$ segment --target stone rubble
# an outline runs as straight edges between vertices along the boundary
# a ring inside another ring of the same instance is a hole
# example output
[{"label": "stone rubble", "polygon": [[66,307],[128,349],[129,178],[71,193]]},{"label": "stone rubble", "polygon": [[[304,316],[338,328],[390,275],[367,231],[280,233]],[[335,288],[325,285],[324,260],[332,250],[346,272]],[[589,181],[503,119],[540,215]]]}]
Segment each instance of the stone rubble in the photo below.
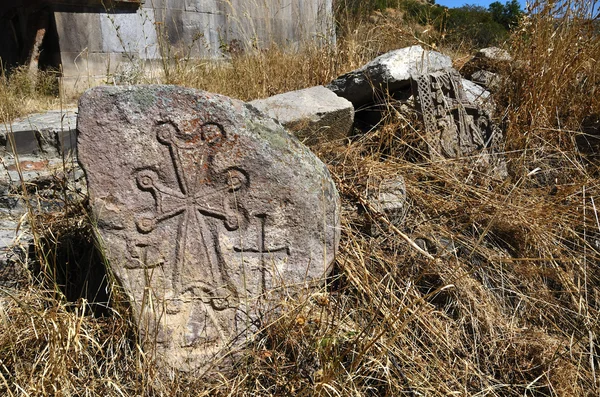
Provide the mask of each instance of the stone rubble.
[{"label": "stone rubble", "polygon": [[[373,181],[374,187],[369,193],[368,198],[376,211],[386,216],[387,220],[396,227],[400,227],[404,220],[405,215],[407,211],[407,195],[405,182],[403,177],[399,175],[395,177],[377,182]],[[376,223],[368,222],[370,227],[370,234],[375,237],[381,235],[382,228]]]},{"label": "stone rubble", "polygon": [[387,93],[410,89],[411,81],[419,76],[439,71],[452,69],[452,63],[450,57],[434,51],[427,51],[418,45],[388,52],[376,58],[362,67],[338,77],[326,86],[339,96],[350,101],[356,109],[373,102],[377,102],[379,97]]},{"label": "stone rubble", "polygon": [[503,79],[506,78],[507,72],[513,60],[512,56],[505,50],[495,47],[488,47],[478,51],[473,58],[462,67],[461,72],[464,76],[478,84],[480,84],[490,90],[495,92],[501,84]]},{"label": "stone rubble", "polygon": [[57,192],[67,184],[72,191],[81,191],[81,198],[85,193],[85,186],[81,184],[83,173],[79,168],[74,157],[75,141],[76,109],[66,109],[62,111],[52,111],[32,115],[4,125],[0,131],[0,157],[2,158],[0,180],[0,286],[13,287],[20,285],[28,276],[23,264],[23,259],[30,249],[33,237],[29,222],[28,211],[37,214],[60,210],[64,204],[64,192]]},{"label": "stone rubble", "polygon": [[[447,56],[415,46],[386,53],[368,64],[333,81],[328,87],[318,86],[247,103],[218,95],[174,86],[103,87],[90,90],[80,100],[76,145],[76,109],[48,112],[15,121],[0,133],[3,172],[0,182],[0,286],[17,286],[27,273],[20,262],[30,249],[32,235],[27,214],[31,208],[36,214],[61,209],[54,185],[88,196],[110,266],[131,302],[142,340],[155,343],[146,346],[166,368],[188,371],[230,367],[234,358],[227,353],[241,347],[259,327],[262,311],[269,310],[286,288],[308,286],[324,280],[331,268],[340,237],[339,197],[326,167],[283,126],[308,143],[345,142],[353,128],[354,108],[377,105],[384,89],[403,106],[421,114],[431,158],[476,158],[475,168],[497,178],[506,177],[506,166],[500,152],[503,135],[492,119],[491,95],[484,88],[459,76]],[[372,184],[369,201],[397,227],[402,224],[406,208],[406,188],[402,175]],[[378,236],[377,225],[370,225],[371,235]]]}]

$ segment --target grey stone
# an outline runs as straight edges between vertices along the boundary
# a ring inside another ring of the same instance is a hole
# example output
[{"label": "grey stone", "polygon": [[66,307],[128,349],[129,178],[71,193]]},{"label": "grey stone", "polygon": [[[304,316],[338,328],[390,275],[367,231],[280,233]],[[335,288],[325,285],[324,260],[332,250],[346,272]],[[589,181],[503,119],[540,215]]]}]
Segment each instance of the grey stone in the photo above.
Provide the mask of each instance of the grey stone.
[{"label": "grey stone", "polygon": [[102,51],[102,33],[100,25],[100,14],[96,12],[87,11],[89,12],[55,12],[54,15],[57,31],[60,41],[60,52],[70,52],[81,53],[85,51],[90,52],[97,52]]},{"label": "grey stone", "polygon": [[472,81],[485,87],[492,90],[497,90],[500,86],[502,79],[500,75],[496,73],[491,72],[484,70],[480,70],[475,72],[470,76]]},{"label": "grey stone", "polygon": [[[73,192],[78,191],[85,193],[85,186],[81,184],[82,172],[73,161],[72,155],[75,150],[76,109],[68,109],[61,111],[52,111],[28,116],[10,123],[0,135],[5,145],[2,155],[3,160],[0,167],[0,287],[19,287],[27,279],[26,256],[34,239],[28,224],[29,211],[35,214],[63,210],[65,196],[73,202],[83,197]],[[67,191],[62,191],[57,195],[57,186],[66,187]],[[23,189],[28,190],[26,195]]]},{"label": "grey stone", "polygon": [[501,49],[497,47],[489,47],[487,48],[480,49],[476,55],[476,57],[498,62],[512,62],[513,60],[512,56],[505,50]]},{"label": "grey stone", "polygon": [[309,88],[277,95],[271,97],[250,102],[250,104],[271,117],[277,120],[304,142],[311,144],[318,142],[341,141],[347,138],[352,129],[354,118],[354,109],[351,102],[338,96],[328,89],[322,86],[317,86]]},{"label": "grey stone", "polygon": [[[6,141],[6,151],[9,156],[13,153],[15,148],[18,155],[39,154],[44,154],[51,155],[62,154],[73,148],[71,143],[75,141],[76,113],[76,109],[64,109],[35,114],[16,120],[0,130],[0,140]],[[13,141],[16,144],[14,149],[12,145]]]},{"label": "grey stone", "polygon": [[506,51],[496,47],[490,47],[479,50],[472,59],[467,62],[463,67],[461,71],[465,76],[472,79],[475,72],[484,71],[501,74],[505,74],[513,60],[512,56]]},{"label": "grey stone", "polygon": [[[422,116],[425,126],[425,134],[431,156],[435,159],[444,158],[463,158],[475,155],[477,168],[486,174],[502,179],[507,176],[505,160],[500,154],[503,137],[500,129],[494,124],[489,111],[479,101],[482,97],[483,89],[475,84],[464,80],[456,70],[436,72],[420,76],[413,81],[413,91],[418,93],[417,104]],[[464,86],[465,81],[469,87],[468,91]]]},{"label": "grey stone", "polygon": [[276,0],[253,2],[238,0],[155,0],[143,2],[138,8],[112,9],[108,12],[101,7],[82,7],[58,8],[54,13],[59,45],[58,51],[63,72],[63,87],[66,93],[78,92],[101,81],[138,83],[115,75],[132,63],[140,70],[140,74],[157,75],[156,70],[163,66],[161,56],[177,58],[206,58],[221,59],[229,56],[228,48],[240,47],[242,51],[266,47],[274,43],[284,46],[297,45],[305,41],[318,42],[328,42],[335,41],[332,0],[291,0],[283,2]]},{"label": "grey stone", "polygon": [[[374,189],[369,192],[370,202],[374,209],[385,216],[387,220],[397,227],[402,225],[407,210],[406,206],[407,198],[406,185],[403,177],[398,175],[392,179],[386,179],[382,180],[377,183],[373,181]],[[376,236],[380,235],[381,226],[375,224],[371,224],[371,235]],[[385,226],[382,230],[386,230]]]},{"label": "grey stone", "polygon": [[91,206],[98,223],[98,231],[110,266],[129,300],[145,347],[166,368],[187,371],[227,368],[235,350],[251,338],[261,320],[260,311],[272,309],[283,295],[302,287],[321,282],[330,271],[339,240],[339,198],[326,166],[279,124],[243,102],[218,95],[174,86],[137,86],[133,87],[101,87],[87,91],[80,100],[78,124],[78,156],[87,178]]},{"label": "grey stone", "polygon": [[6,139],[7,143],[5,148],[8,153],[21,155],[24,154],[34,153],[38,154],[41,150],[37,137],[36,131],[32,130],[25,130],[23,131],[18,131],[18,133],[12,132],[6,133]]},{"label": "grey stone", "polygon": [[482,87],[472,81],[465,79],[461,78],[462,87],[464,91],[465,95],[464,99],[469,103],[481,107],[486,107],[491,112],[494,106],[491,106],[491,96],[490,92],[486,90]]},{"label": "grey stone", "polygon": [[392,93],[404,89],[410,88],[411,81],[421,75],[452,68],[452,63],[449,57],[434,51],[428,51],[418,46],[413,46],[392,51],[378,57],[362,67],[339,77],[332,82],[328,87],[338,95],[349,100],[357,108],[368,103],[377,102],[376,96],[386,92]]}]

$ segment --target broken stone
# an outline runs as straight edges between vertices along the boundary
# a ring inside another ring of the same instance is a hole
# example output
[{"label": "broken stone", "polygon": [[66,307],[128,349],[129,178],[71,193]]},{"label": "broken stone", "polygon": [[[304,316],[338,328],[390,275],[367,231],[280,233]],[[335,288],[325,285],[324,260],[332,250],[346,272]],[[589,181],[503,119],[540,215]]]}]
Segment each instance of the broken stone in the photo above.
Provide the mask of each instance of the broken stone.
[{"label": "broken stone", "polygon": [[54,110],[43,113],[33,114],[23,118],[16,120],[10,124],[0,129],[0,142],[6,142],[3,149],[7,155],[12,155],[15,151],[20,155],[46,155],[50,156],[65,155],[75,149],[75,145],[76,109],[65,109],[63,110]]},{"label": "broken stone", "polygon": [[292,132],[299,139],[308,144],[323,142],[342,141],[347,138],[352,129],[354,118],[354,109],[351,102],[338,96],[328,89],[322,86],[317,86],[301,90],[289,92],[250,102],[256,108],[278,121]]},{"label": "broken stone", "polygon": [[508,68],[513,60],[512,56],[508,52],[497,47],[488,47],[490,48],[485,48],[478,51],[473,58],[466,63],[461,70],[461,73],[469,79],[474,79],[474,73],[481,71],[485,71],[499,74],[503,74]]},{"label": "broken stone", "polygon": [[484,107],[488,108],[487,110],[491,112],[493,108],[491,100],[491,94],[479,85],[469,80],[461,78],[461,83],[465,94],[464,99],[471,104],[476,105],[480,107]]},{"label": "broken stone", "polygon": [[479,50],[476,55],[477,58],[485,59],[490,61],[497,62],[512,62],[513,60],[512,56],[505,50],[501,49],[497,47],[490,47],[484,48]]},{"label": "broken stone", "polygon": [[[407,199],[406,186],[404,180],[400,175],[392,179],[385,179],[381,181],[369,195],[371,204],[376,211],[384,215],[394,226],[399,227],[403,223],[406,212],[406,203]],[[378,236],[383,228],[379,225],[371,222],[371,236]],[[383,230],[388,230],[384,225]]]},{"label": "broken stone", "polygon": [[501,81],[501,77],[496,73],[491,72],[483,70],[479,70],[471,75],[471,80],[476,83],[480,84],[489,89],[494,90],[498,89]]},{"label": "broken stone", "polygon": [[413,46],[392,51],[378,57],[362,67],[337,78],[327,87],[341,97],[348,99],[357,108],[368,103],[379,102],[377,97],[387,93],[393,93],[400,90],[410,89],[411,81],[422,75],[452,68],[452,63],[449,57],[434,51],[428,51],[419,46]]},{"label": "broken stone", "polygon": [[478,154],[477,165],[483,170],[500,178],[506,177],[506,167],[504,159],[497,154],[502,141],[502,134],[500,130],[492,121],[489,111],[470,100],[463,85],[463,80],[457,71],[452,69],[448,71],[437,72],[420,76],[413,82],[413,91],[418,93],[417,105],[421,113],[423,120],[430,153],[433,158],[460,158]]},{"label": "broken stone", "polygon": [[28,266],[26,254],[33,243],[33,234],[29,224],[29,216],[64,210],[66,200],[72,203],[79,201],[84,196],[85,186],[81,184],[83,176],[72,157],[66,154],[73,154],[75,147],[76,108],[30,115],[6,125],[0,129],[0,154],[3,160],[0,164],[0,286],[9,287],[21,287],[26,279]]},{"label": "broken stone", "polygon": [[249,341],[261,324],[261,314],[275,307],[283,294],[321,282],[330,272],[340,237],[339,200],[335,186],[325,165],[280,125],[244,102],[201,91],[171,86],[137,86],[133,87],[101,87],[87,91],[80,100],[78,124],[78,146],[79,160],[86,173],[91,207],[97,220],[99,236],[112,271],[130,302],[144,347],[166,370],[191,371],[226,370],[235,359],[235,351]]}]

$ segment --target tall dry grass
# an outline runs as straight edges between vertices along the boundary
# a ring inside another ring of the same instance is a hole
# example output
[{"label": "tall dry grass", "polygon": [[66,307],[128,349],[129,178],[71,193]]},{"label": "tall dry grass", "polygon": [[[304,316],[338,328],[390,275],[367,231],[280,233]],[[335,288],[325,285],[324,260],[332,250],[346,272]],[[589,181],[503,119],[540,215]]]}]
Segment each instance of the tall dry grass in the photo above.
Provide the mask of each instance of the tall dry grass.
[{"label": "tall dry grass", "polygon": [[[473,169],[471,159],[431,160],[423,148],[419,120],[407,119],[392,100],[379,128],[358,137],[344,147],[321,145],[312,148],[329,166],[342,195],[343,235],[334,273],[322,290],[308,292],[281,302],[286,316],[263,319],[265,325],[235,373],[205,382],[179,374],[163,378],[135,342],[135,333],[124,311],[110,310],[105,317],[91,316],[84,300],[74,303],[38,286],[12,294],[0,307],[0,392],[6,395],[167,396],[449,396],[595,396],[599,395],[600,221],[596,203],[599,192],[596,159],[577,139],[593,132],[593,118],[598,116],[597,82],[598,34],[590,30],[589,20],[576,12],[584,3],[570,3],[569,12],[540,3],[538,12],[525,19],[509,45],[516,60],[498,100],[498,118],[505,130],[510,179],[498,182]],[[309,47],[297,53],[278,48],[234,57],[227,66],[203,63],[182,65],[171,81],[249,99],[326,82],[340,73],[361,65],[381,51],[419,41],[415,34],[395,35],[364,22],[347,31],[335,48]],[[404,177],[408,192],[405,220],[400,229],[395,229],[368,205],[381,180]],[[41,222],[40,233],[63,234],[88,222],[83,214],[80,222]],[[428,258],[406,242],[405,236],[418,241],[434,259]],[[382,229],[376,238],[370,234],[371,226]]]},{"label": "tall dry grass", "polygon": [[29,72],[28,68],[22,67],[17,68],[9,73],[0,67],[0,123],[8,122],[18,117],[31,113],[59,107],[61,99],[57,97],[58,89],[58,73],[53,71],[41,71],[34,75]]}]

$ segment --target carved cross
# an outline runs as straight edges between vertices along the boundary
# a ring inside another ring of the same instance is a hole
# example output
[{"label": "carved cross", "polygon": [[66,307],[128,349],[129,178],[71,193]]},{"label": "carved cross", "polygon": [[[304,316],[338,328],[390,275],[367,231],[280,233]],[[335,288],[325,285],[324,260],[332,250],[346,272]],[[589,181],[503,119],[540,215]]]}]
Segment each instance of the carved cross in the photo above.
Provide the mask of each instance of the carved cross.
[{"label": "carved cross", "polygon": [[266,291],[266,278],[267,260],[276,256],[280,258],[286,257],[290,255],[290,248],[287,246],[279,246],[269,247],[265,241],[266,239],[266,232],[265,234],[267,215],[265,214],[260,214],[255,216],[259,219],[260,224],[260,228],[257,239],[257,242],[255,246],[247,247],[234,247],[234,251],[244,254],[257,254],[260,259],[259,263],[261,275],[261,285],[263,292]]},{"label": "carved cross", "polygon": [[[195,119],[190,128],[191,132],[181,131],[179,127],[169,122],[161,124],[157,127],[157,140],[169,148],[172,164],[178,182],[176,186],[167,186],[160,180],[156,171],[148,168],[137,171],[136,178],[138,186],[141,190],[150,192],[154,198],[155,208],[153,216],[144,216],[137,220],[138,231],[145,234],[152,232],[157,226],[172,218],[178,218],[178,224],[175,236],[175,262],[173,266],[173,289],[175,296],[194,288],[203,290],[206,295],[216,297],[231,289],[224,263],[219,253],[216,226],[210,219],[222,221],[228,230],[236,230],[239,226],[239,215],[237,210],[229,207],[231,195],[248,184],[248,178],[243,170],[232,168],[216,174],[212,168],[213,156],[226,139],[225,131],[218,123],[201,123]],[[190,261],[199,265],[191,267]]]}]

